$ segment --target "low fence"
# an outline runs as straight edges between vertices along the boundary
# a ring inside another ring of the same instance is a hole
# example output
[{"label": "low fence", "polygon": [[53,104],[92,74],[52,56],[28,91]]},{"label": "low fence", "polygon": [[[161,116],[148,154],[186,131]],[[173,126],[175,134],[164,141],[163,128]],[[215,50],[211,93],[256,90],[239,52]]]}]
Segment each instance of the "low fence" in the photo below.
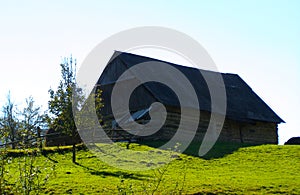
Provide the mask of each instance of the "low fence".
[{"label": "low fence", "polygon": [[11,145],[20,146],[25,144],[23,143],[30,143],[31,141],[32,145],[35,145],[41,147],[42,147],[43,142],[45,142],[49,137],[53,138],[58,137],[64,134],[61,133],[52,133],[48,134],[32,137],[28,139],[22,139],[0,144],[0,148],[8,146],[13,146]]}]

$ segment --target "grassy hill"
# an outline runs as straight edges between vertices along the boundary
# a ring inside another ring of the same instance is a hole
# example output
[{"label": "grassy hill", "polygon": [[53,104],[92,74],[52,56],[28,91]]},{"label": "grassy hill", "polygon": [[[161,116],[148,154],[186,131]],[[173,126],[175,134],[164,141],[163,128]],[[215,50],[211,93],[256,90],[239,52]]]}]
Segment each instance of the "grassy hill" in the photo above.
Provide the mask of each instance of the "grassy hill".
[{"label": "grassy hill", "polygon": [[[61,149],[51,148],[43,155],[38,155],[31,166],[40,168],[41,194],[152,194],[168,194],[172,193],[177,194],[281,194],[300,194],[300,146],[289,146],[263,145],[261,146],[242,147],[231,153],[214,157],[212,156],[206,159],[189,155],[181,154],[175,158],[172,162],[157,169],[145,171],[126,171],[112,167],[103,162],[92,153],[87,150],[82,150],[78,151],[77,160],[78,164],[71,163],[71,153],[67,146]],[[14,186],[20,175],[20,169],[27,169],[24,165],[26,158],[20,154],[19,157],[11,158],[11,162],[8,163],[6,169],[10,175],[9,180],[10,184]],[[154,149],[145,145],[131,144],[130,150],[151,151]],[[49,177],[46,184],[42,185],[44,177]]]}]

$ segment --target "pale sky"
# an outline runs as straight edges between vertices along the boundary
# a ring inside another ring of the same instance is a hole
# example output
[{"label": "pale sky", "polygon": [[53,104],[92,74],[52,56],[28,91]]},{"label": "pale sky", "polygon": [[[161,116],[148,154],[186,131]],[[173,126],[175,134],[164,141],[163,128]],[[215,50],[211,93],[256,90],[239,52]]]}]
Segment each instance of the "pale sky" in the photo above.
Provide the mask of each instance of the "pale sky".
[{"label": "pale sky", "polygon": [[[14,101],[21,106],[25,98],[32,95],[38,104],[42,105],[46,110],[49,97],[48,91],[49,87],[56,88],[60,78],[60,69],[59,65],[63,57],[68,57],[72,54],[78,60],[78,66],[96,45],[108,37],[123,30],[141,26],[159,26],[171,28],[182,32],[194,38],[206,49],[213,59],[221,72],[234,73],[239,74],[250,86],[286,123],[279,125],[279,133],[280,145],[293,136],[300,136],[300,131],[298,123],[300,103],[300,21],[300,1],[277,1],[273,0],[239,1],[164,1],[155,0],[149,1],[73,1],[40,1],[36,0],[18,1],[0,1],[0,63],[1,67],[0,76],[0,106],[2,106],[9,90]],[[177,63],[174,59],[167,56],[161,56],[157,57],[145,52],[146,55]]]}]

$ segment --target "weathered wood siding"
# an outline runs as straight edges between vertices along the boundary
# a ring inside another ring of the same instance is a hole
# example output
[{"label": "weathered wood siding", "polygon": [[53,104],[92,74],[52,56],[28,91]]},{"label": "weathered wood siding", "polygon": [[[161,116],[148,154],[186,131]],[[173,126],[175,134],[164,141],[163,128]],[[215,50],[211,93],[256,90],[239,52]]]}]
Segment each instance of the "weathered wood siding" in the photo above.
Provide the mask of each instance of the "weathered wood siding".
[{"label": "weathered wood siding", "polygon": [[[276,144],[278,143],[277,123],[271,123],[258,121],[254,121],[250,123],[244,122],[240,122],[226,118],[220,135],[217,141],[228,142],[250,143],[259,144],[263,144],[267,143]],[[139,137],[139,139],[146,140],[168,140],[172,138],[176,132],[178,128],[180,119],[180,112],[177,110],[171,108],[172,112],[169,111],[165,125],[156,133],[150,136],[144,137]],[[210,119],[210,113],[202,111],[200,115],[200,119],[197,131],[194,137],[194,141],[202,141],[207,129]],[[112,116],[107,116],[102,119],[104,119],[106,132],[110,132],[113,118]],[[119,132],[113,136],[116,136],[121,133],[123,137],[130,136],[130,134],[126,132]],[[185,119],[192,122],[199,119],[192,116],[185,118]],[[185,130],[187,134],[193,132],[189,132],[189,130]],[[142,123],[146,123],[148,121],[142,121]]]}]

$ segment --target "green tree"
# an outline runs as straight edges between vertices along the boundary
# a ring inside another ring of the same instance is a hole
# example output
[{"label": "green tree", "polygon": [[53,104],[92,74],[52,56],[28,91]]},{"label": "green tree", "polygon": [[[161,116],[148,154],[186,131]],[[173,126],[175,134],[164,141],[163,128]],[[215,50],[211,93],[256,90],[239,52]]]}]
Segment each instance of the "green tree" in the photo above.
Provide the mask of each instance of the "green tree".
[{"label": "green tree", "polygon": [[65,58],[61,64],[60,63],[61,69],[61,79],[58,87],[56,91],[49,89],[50,99],[48,103],[49,111],[51,115],[48,120],[49,127],[53,129],[58,132],[71,136],[73,148],[73,155],[72,159],[75,164],[76,160],[75,144],[76,146],[75,138],[78,137],[78,133],[76,127],[72,110],[72,99],[73,93],[77,93],[77,91],[80,96],[80,91],[73,90],[76,86],[76,59],[74,63],[72,56],[69,58]]},{"label": "green tree", "polygon": [[[48,121],[49,127],[53,129],[58,132],[68,135],[72,138],[73,153],[72,160],[75,164],[76,160],[76,141],[79,136],[78,131],[76,127],[74,115],[81,120],[76,122],[81,124],[79,126],[92,126],[91,124],[92,122],[88,116],[85,116],[90,109],[90,105],[96,105],[97,115],[101,123],[100,110],[103,106],[101,97],[101,92],[99,89],[95,90],[96,92],[89,95],[87,99],[85,97],[82,89],[77,86],[76,81],[76,59],[74,63],[72,56],[71,58],[65,58],[61,64],[61,79],[58,87],[56,91],[49,89],[50,99],[48,103],[49,111],[51,115],[48,117]],[[90,101],[95,101],[95,104],[86,103]]]},{"label": "green tree", "polygon": [[[94,140],[95,134],[96,129],[95,128],[98,124],[105,125],[101,122],[103,122],[101,112],[102,107],[103,109],[103,102],[101,96],[102,91],[99,87],[95,87],[87,98],[82,97],[84,96],[79,97],[79,101],[84,103],[83,104],[80,108],[73,108],[73,109],[75,116],[76,123],[78,127],[78,131],[83,133],[84,135],[85,141],[94,143],[97,140]],[[95,112],[93,111],[96,111],[96,115],[97,117],[95,119]]]}]

